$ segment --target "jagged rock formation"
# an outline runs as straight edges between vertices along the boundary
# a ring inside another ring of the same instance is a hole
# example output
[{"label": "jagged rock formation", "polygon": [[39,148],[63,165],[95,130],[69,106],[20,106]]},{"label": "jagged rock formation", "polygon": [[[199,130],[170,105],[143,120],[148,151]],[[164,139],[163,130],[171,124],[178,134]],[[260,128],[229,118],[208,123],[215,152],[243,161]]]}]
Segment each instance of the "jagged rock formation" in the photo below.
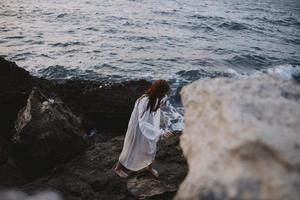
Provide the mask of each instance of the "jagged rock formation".
[{"label": "jagged rock formation", "polygon": [[0,126],[0,182],[2,186],[18,185],[26,182],[26,179],[22,173],[19,168],[19,163],[13,158],[11,154],[13,149],[12,138],[14,127],[14,123],[17,118],[18,111],[27,105],[27,99],[31,91],[34,86],[38,86],[45,91],[49,91],[53,84],[49,81],[42,78],[33,77],[25,70],[17,66],[15,63],[7,61],[0,57],[0,117],[1,121]]},{"label": "jagged rock formation", "polygon": [[233,79],[223,78],[211,80],[200,80],[184,87],[181,92],[183,102],[185,109],[185,128],[180,142],[189,166],[189,171],[176,196],[175,200],[192,199],[273,199],[299,199],[300,195],[300,102],[300,84],[292,80],[286,81],[275,79],[271,77],[259,77],[261,78]]},{"label": "jagged rock formation", "polygon": [[[30,75],[27,71],[23,69],[18,67],[15,63],[7,61],[0,57],[0,111],[1,109],[0,115],[1,121],[0,126],[0,130],[1,134],[0,137],[9,138],[13,129],[14,124],[18,111],[26,105],[26,101],[30,92],[31,92],[33,86],[38,84],[38,79]],[[41,78],[41,84],[43,82]]]},{"label": "jagged rock formation", "polygon": [[81,126],[81,122],[63,102],[59,99],[50,99],[41,92],[38,88],[34,88],[28,98],[26,107],[23,108],[19,113],[15,125],[16,132],[13,139],[15,146],[14,153],[17,160],[21,161],[23,169],[24,167],[27,174],[31,174],[34,176],[40,176],[57,165],[67,161],[84,150],[87,145],[84,137],[85,134]]},{"label": "jagged rock formation", "polygon": [[113,84],[109,84],[95,81],[81,80],[49,80],[32,76],[25,70],[19,67],[13,62],[8,61],[0,57],[0,117],[1,121],[0,126],[0,183],[7,186],[19,185],[27,181],[23,174],[19,169],[23,164],[16,161],[12,154],[15,150],[12,141],[14,133],[14,127],[18,112],[26,106],[28,97],[34,86],[37,87],[48,97],[52,99],[60,98],[72,111],[76,116],[80,117],[85,133],[95,127],[98,131],[96,138],[97,141],[101,141],[106,140],[115,136],[125,134],[129,118],[136,98],[151,84],[145,80],[131,81]]},{"label": "jagged rock formation", "polygon": [[[144,92],[151,83],[145,80],[128,81],[120,83],[113,84],[101,82],[85,80],[49,80],[32,76],[25,70],[19,67],[13,62],[8,61],[1,57],[0,58],[0,117],[3,121],[0,125],[0,140],[5,139],[10,139],[18,111],[26,105],[27,99],[33,87],[38,87],[43,93],[51,98],[59,97],[71,109],[73,113],[81,118],[84,127],[86,131],[92,128],[97,128],[102,135],[104,139],[108,139],[114,136],[125,134],[129,118],[136,98]],[[114,126],[117,122],[118,126]]]}]

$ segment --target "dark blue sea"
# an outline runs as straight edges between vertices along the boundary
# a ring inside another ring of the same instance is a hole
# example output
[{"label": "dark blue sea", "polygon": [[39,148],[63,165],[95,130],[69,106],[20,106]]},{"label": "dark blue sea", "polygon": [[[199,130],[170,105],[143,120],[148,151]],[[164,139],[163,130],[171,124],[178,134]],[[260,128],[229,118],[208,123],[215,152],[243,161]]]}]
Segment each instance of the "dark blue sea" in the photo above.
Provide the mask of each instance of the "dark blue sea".
[{"label": "dark blue sea", "polygon": [[178,96],[181,86],[198,79],[221,77],[246,77],[255,74],[276,73],[286,78],[300,71],[300,0],[38,0],[0,0],[0,55],[16,63],[33,74],[52,79],[87,79],[114,82],[143,78],[148,80],[165,79],[171,84],[173,93],[170,97],[170,101],[174,108],[170,117],[175,129],[180,129],[182,122],[182,109]]}]

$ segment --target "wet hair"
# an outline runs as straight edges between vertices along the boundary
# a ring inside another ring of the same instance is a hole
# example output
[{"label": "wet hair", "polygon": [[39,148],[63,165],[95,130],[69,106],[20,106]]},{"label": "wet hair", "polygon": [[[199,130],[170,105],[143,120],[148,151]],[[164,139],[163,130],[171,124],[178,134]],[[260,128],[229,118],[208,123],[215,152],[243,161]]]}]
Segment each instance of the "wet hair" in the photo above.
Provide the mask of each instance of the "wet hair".
[{"label": "wet hair", "polygon": [[[160,106],[161,100],[164,96],[170,89],[169,85],[166,80],[157,80],[152,83],[152,84],[144,93],[140,98],[144,96],[148,96],[149,97],[149,101],[145,111],[144,112],[148,109],[150,109],[150,112],[157,111],[157,110]],[[156,104],[158,98],[158,102],[156,106]]]}]

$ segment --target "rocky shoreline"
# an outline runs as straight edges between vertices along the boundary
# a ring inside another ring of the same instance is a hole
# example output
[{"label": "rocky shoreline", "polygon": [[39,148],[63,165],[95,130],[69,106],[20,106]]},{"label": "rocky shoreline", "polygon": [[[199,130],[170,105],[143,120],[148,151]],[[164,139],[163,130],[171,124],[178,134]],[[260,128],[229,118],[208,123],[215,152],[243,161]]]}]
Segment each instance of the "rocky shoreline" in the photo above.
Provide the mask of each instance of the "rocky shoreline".
[{"label": "rocky shoreline", "polygon": [[[241,199],[250,200],[273,200],[288,199],[297,200],[300,195],[300,88],[299,79],[285,80],[270,76],[251,77],[238,79],[234,78],[218,78],[206,80],[199,80],[183,87],[180,93],[184,107],[185,122],[183,133],[158,142],[155,166],[160,173],[160,179],[154,179],[147,171],[131,172],[127,179],[121,179],[113,173],[112,169],[121,151],[127,125],[135,100],[151,84],[144,80],[132,81],[110,85],[94,81],[74,80],[50,80],[34,77],[13,63],[0,58],[0,106],[1,110],[0,139],[0,189],[12,189],[21,191],[20,196],[55,196],[54,200],[134,199],[219,200]],[[97,129],[99,133],[90,138],[86,133],[91,133],[91,129]],[[36,192],[50,190],[50,193],[36,194]],[[2,194],[0,190],[0,197],[10,194],[6,192]],[[25,200],[25,198],[8,199],[11,200]]]},{"label": "rocky shoreline", "polygon": [[[63,199],[170,199],[174,196],[179,184],[183,179],[187,171],[187,166],[180,149],[178,136],[168,141],[160,141],[158,145],[158,152],[156,166],[161,172],[161,178],[156,180],[144,171],[137,173],[131,173],[128,179],[122,180],[113,173],[112,169],[121,151],[128,122],[136,98],[141,95],[150,84],[144,80],[131,81],[113,84],[109,84],[101,82],[84,80],[49,80],[32,76],[25,70],[12,63],[0,57],[0,117],[2,121],[0,128],[0,188],[5,189],[16,189],[30,194],[45,190],[53,190],[62,195]],[[91,138],[86,135],[93,129],[97,130],[97,134]]]}]

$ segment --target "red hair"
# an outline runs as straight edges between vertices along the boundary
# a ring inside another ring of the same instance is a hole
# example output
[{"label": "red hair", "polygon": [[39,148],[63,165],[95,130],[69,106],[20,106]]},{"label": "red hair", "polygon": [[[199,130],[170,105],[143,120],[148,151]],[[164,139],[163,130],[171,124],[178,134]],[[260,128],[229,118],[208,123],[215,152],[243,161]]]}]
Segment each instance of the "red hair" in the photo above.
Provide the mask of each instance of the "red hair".
[{"label": "red hair", "polygon": [[[164,80],[157,80],[152,83],[152,84],[144,93],[140,98],[144,96],[148,96],[149,97],[149,101],[146,110],[150,108],[150,112],[157,111],[157,110],[160,106],[161,100],[164,96],[170,89],[169,84]],[[157,106],[156,104],[157,100],[158,98],[158,101]],[[156,107],[154,106],[156,105]]]}]

